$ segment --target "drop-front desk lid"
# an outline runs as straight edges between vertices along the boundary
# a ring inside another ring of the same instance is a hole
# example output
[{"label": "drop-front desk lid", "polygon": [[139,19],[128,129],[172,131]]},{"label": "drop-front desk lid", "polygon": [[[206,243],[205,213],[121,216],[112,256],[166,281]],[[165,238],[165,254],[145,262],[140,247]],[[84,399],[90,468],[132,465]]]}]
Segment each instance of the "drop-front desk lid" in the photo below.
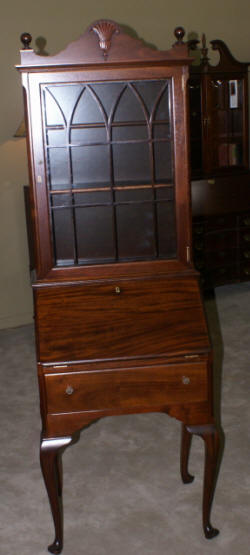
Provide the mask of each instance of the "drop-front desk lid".
[{"label": "drop-front desk lid", "polygon": [[205,319],[196,275],[171,278],[162,278],[106,280],[98,283],[62,285],[35,288],[35,297],[39,351],[38,356],[40,362],[104,360],[172,356],[207,352],[210,348]]}]

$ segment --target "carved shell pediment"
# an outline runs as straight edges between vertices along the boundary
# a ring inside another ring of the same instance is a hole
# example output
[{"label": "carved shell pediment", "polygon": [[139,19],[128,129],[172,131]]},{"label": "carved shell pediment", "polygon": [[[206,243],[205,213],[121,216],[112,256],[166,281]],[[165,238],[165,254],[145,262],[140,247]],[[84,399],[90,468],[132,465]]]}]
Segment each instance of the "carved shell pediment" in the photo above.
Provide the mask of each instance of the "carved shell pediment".
[{"label": "carved shell pediment", "polygon": [[100,49],[102,50],[104,57],[107,57],[111,44],[113,34],[120,34],[120,27],[115,22],[108,20],[98,20],[92,24],[89,30],[90,32],[94,32],[98,35]]}]

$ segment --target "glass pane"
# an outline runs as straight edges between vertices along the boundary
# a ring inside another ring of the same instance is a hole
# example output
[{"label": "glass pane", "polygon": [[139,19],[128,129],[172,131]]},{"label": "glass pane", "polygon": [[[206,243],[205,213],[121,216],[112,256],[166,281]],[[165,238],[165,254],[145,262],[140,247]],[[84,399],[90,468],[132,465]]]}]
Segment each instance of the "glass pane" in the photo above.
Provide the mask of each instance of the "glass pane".
[{"label": "glass pane", "polygon": [[51,146],[66,146],[68,142],[67,137],[66,129],[59,130],[57,129],[47,130],[47,131],[47,144]]},{"label": "glass pane", "polygon": [[200,83],[198,83],[194,80],[190,79],[189,84],[190,111],[190,139],[191,161],[191,166],[192,172],[196,172],[201,171],[202,165],[202,135],[201,112],[201,90]]},{"label": "glass pane", "polygon": [[228,105],[229,94],[228,89],[228,81],[216,80],[211,80],[210,82],[211,96],[212,105],[212,109],[222,110],[227,109]]},{"label": "glass pane", "polygon": [[132,189],[115,191],[115,202],[118,203],[129,202],[131,203],[139,201],[140,202],[144,202],[149,201],[153,202],[154,199],[152,186],[151,188],[143,189]]},{"label": "glass pane", "polygon": [[236,109],[231,111],[231,126],[232,134],[235,135],[241,136],[241,135],[243,131],[243,115],[241,110],[238,110]]},{"label": "glass pane", "polygon": [[169,120],[169,102],[168,87],[166,87],[157,104],[154,117],[155,120]]},{"label": "glass pane", "polygon": [[71,205],[71,195],[54,195],[51,201],[52,208],[60,206],[62,208],[52,209],[52,219],[54,242],[54,252],[56,264],[59,265],[65,264],[66,265],[74,263],[74,239],[73,216]]},{"label": "glass pane", "polygon": [[155,181],[159,183],[160,182],[167,182],[173,179],[172,161],[171,144],[168,142],[160,142],[154,144],[154,148],[155,170]]},{"label": "glass pane", "polygon": [[58,189],[65,189],[69,187],[70,183],[69,159],[68,154],[68,148],[52,148],[48,150],[48,178],[51,189],[55,190]]},{"label": "glass pane", "polygon": [[124,83],[118,82],[103,83],[91,84],[91,88],[95,93],[101,101],[103,107],[105,111],[107,116],[111,114],[116,102],[124,87]]},{"label": "glass pane", "polygon": [[165,187],[155,188],[156,199],[157,201],[166,200],[173,201],[174,199],[174,190],[173,186],[167,186],[169,187]]},{"label": "glass pane", "polygon": [[98,99],[91,91],[92,91],[91,87],[85,87],[83,92],[76,107],[73,118],[72,122],[73,124],[94,123],[102,123],[106,120],[103,113],[101,104]]},{"label": "glass pane", "polygon": [[158,234],[158,240],[159,256],[161,257],[172,258],[176,257],[176,234],[175,211],[175,206],[173,202],[163,202],[161,203],[157,203],[157,212]]},{"label": "glass pane", "polygon": [[78,99],[81,94],[83,89],[83,85],[70,84],[62,85],[46,87],[45,99],[46,111],[46,121],[47,125],[55,125],[62,124],[71,119],[74,109]]},{"label": "glass pane", "polygon": [[115,141],[137,140],[147,140],[148,138],[148,129],[146,125],[139,125],[141,126],[136,125],[132,126],[126,125],[127,126],[123,126],[113,127],[112,132],[112,140]]},{"label": "glass pane", "polygon": [[157,99],[166,83],[165,81],[151,81],[144,81],[134,82],[133,84],[135,88],[138,92],[142,98],[150,115],[156,103]]},{"label": "glass pane", "polygon": [[110,191],[93,191],[92,193],[91,189],[90,189],[85,192],[78,193],[74,193],[74,202],[75,206],[81,205],[82,206],[90,205],[107,204],[111,204],[112,202],[112,197],[111,188]]},{"label": "glass pane", "polygon": [[107,185],[109,181],[110,175],[109,148],[108,146],[86,146],[84,147],[72,147],[71,151],[72,161],[72,170],[74,187],[75,187],[87,184],[95,186],[102,183]]},{"label": "glass pane", "polygon": [[79,263],[83,263],[88,261],[99,262],[107,260],[111,260],[115,258],[113,231],[113,211],[112,207],[90,207],[86,208],[75,208],[76,220],[76,229]]},{"label": "glass pane", "polygon": [[169,139],[170,137],[171,130],[170,128],[170,124],[155,124],[153,127],[153,138],[156,139]]},{"label": "glass pane", "polygon": [[154,212],[153,203],[148,203],[146,204],[140,204],[118,205],[116,208],[117,234],[118,248],[118,256],[120,259],[147,258],[151,258],[155,256]]},{"label": "glass pane", "polygon": [[217,115],[217,131],[219,135],[227,135],[230,131],[230,119],[229,115],[227,111],[218,110]]},{"label": "glass pane", "polygon": [[127,86],[126,87],[120,98],[117,106],[115,111],[113,121],[121,122],[122,121],[145,121],[146,117],[141,100],[136,95],[136,94],[131,87]]},{"label": "glass pane", "polygon": [[92,144],[101,143],[107,143],[107,133],[105,128],[101,128],[100,127],[96,128],[92,128],[78,129],[72,128],[70,133],[71,137],[71,143],[76,144],[84,144],[88,143]]},{"label": "glass pane", "polygon": [[113,145],[113,162],[114,178],[115,184],[144,183],[149,183],[151,180],[150,153],[148,143],[136,144],[125,144]]},{"label": "glass pane", "polygon": [[201,88],[200,83],[197,83],[191,79],[189,81],[189,90],[190,108],[191,116],[193,111],[201,113]]}]

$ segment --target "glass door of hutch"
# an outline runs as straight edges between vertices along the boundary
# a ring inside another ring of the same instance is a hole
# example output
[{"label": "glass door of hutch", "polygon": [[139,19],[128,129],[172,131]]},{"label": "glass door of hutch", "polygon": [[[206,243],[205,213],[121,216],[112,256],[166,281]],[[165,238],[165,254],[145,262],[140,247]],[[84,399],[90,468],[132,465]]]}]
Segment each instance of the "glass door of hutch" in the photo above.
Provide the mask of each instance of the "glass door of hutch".
[{"label": "glass door of hutch", "polygon": [[45,138],[47,183],[54,265],[64,266],[176,258],[176,239],[173,132],[171,101],[172,93],[171,79],[147,80],[104,82],[98,81],[51,85],[42,85],[43,115],[43,130]]},{"label": "glass door of hutch", "polygon": [[206,163],[208,170],[212,172],[220,171],[229,171],[242,169],[246,166],[247,154],[245,151],[245,137],[246,131],[245,126],[246,116],[244,102],[245,92],[244,76],[239,74],[230,76],[221,74],[205,76],[206,95],[207,101],[207,113],[204,122],[205,130],[210,148],[206,149]]}]

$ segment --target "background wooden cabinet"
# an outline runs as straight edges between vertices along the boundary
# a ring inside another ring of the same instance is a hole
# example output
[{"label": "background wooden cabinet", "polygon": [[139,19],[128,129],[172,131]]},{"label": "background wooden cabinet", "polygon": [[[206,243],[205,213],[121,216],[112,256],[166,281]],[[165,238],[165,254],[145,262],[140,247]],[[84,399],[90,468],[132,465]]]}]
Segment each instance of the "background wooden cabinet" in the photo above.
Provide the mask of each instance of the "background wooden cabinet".
[{"label": "background wooden cabinet", "polygon": [[[248,261],[245,259],[246,241],[241,239],[244,217],[250,210],[250,183],[248,141],[248,64],[236,61],[222,41],[216,40],[211,41],[212,49],[219,51],[220,59],[216,66],[210,65],[204,37],[203,38],[202,57],[198,66],[192,66],[189,83],[190,105],[190,135],[191,157],[192,194],[193,210],[194,260],[196,268],[201,271],[203,287],[210,288],[219,285],[249,279]],[[197,46],[197,41],[189,41],[191,49]]]}]

